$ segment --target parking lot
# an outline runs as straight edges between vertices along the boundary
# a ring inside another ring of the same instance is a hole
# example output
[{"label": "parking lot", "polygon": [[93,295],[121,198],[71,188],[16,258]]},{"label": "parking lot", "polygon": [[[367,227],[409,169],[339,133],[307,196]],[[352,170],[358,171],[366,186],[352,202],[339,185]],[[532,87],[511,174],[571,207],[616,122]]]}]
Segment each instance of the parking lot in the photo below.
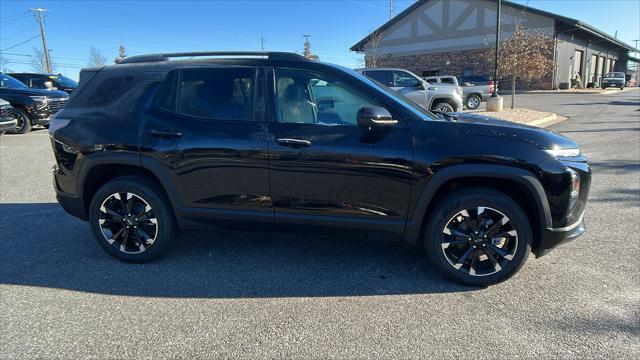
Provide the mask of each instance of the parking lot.
[{"label": "parking lot", "polygon": [[638,274],[640,244],[640,89],[612,95],[518,94],[518,106],[543,111],[553,111],[570,119],[551,128],[579,141],[595,172],[586,216],[587,234],[539,259],[531,257],[520,272],[507,282],[483,289],[460,286],[447,281],[429,266],[422,251],[393,243],[356,241],[348,239],[253,233],[183,233],[173,249],[153,263],[141,265],[126,264],[109,257],[96,243],[87,224],[66,214],[55,201],[50,172],[53,160],[47,131],[39,130],[26,134],[0,137],[0,358],[67,357],[123,358],[188,357],[277,358],[442,358],[467,357],[471,348],[476,357],[523,357],[638,358],[640,354],[640,278]]}]

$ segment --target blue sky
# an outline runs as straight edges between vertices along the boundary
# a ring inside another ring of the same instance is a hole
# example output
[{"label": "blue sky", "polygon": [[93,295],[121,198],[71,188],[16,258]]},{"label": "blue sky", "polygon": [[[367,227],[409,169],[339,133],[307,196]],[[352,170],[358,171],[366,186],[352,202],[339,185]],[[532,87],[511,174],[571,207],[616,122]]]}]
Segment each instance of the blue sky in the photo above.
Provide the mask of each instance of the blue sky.
[{"label": "blue sky", "polygon": [[[312,51],[320,56],[321,60],[356,67],[362,56],[347,50],[355,43],[387,20],[389,16],[388,0],[264,1],[85,1],[77,0],[55,1],[4,0],[0,2],[0,50],[13,46],[38,34],[38,26],[28,8],[41,7],[49,9],[45,22],[47,40],[57,71],[76,79],[79,68],[87,65],[89,49],[93,46],[101,51],[110,61],[117,56],[118,45],[124,45],[129,55],[166,51],[227,50],[260,50],[260,36],[265,38],[265,50],[303,51],[304,34],[311,34]],[[640,0],[610,0],[604,1],[586,0],[517,0],[517,2],[544,10],[579,19],[611,34],[618,30],[618,38],[633,45],[632,40],[640,38]],[[33,47],[41,47],[40,39],[36,38],[1,54],[11,63],[7,66],[13,71],[28,70],[29,55],[33,55]],[[412,4],[414,0],[394,0],[395,14]]]}]

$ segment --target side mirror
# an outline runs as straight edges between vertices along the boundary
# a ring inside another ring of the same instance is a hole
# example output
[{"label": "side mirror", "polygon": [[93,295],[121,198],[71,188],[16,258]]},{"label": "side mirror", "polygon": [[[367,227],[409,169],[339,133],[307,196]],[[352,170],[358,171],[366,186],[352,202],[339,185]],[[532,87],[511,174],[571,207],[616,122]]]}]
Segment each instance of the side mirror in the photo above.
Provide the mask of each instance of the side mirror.
[{"label": "side mirror", "polygon": [[382,107],[362,107],[357,114],[357,122],[360,127],[368,130],[388,128],[395,126],[398,122],[397,120],[393,119],[391,115],[388,110]]},{"label": "side mirror", "polygon": [[427,87],[428,82],[419,82],[417,87],[418,87],[419,90],[425,90]]}]

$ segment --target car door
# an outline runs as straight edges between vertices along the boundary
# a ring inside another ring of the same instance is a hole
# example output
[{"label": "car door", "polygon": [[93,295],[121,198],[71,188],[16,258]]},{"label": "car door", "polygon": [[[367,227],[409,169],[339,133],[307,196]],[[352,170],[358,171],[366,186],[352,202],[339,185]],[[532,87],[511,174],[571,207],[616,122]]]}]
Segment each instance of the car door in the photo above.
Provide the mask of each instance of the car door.
[{"label": "car door", "polygon": [[204,227],[239,227],[246,230],[254,229],[259,230],[271,229],[273,225],[273,209],[269,194],[267,127],[263,121],[264,109],[264,81],[262,68],[245,66],[202,66],[179,69],[170,74],[167,83],[176,83],[169,86],[168,103],[159,105],[145,125],[142,153],[151,152],[164,169],[168,169],[179,200],[178,215],[192,227],[199,227],[197,221]]},{"label": "car door", "polygon": [[274,121],[269,124],[270,172],[271,195],[275,209],[275,221],[278,229],[319,231],[331,227],[362,230],[369,229],[401,236],[404,230],[411,187],[413,152],[409,129],[401,120],[397,126],[389,130],[381,131],[362,129],[357,124],[356,114],[364,106],[384,106],[344,80],[328,74],[298,69],[278,68],[274,71],[273,84],[269,88],[274,89],[272,109]]}]

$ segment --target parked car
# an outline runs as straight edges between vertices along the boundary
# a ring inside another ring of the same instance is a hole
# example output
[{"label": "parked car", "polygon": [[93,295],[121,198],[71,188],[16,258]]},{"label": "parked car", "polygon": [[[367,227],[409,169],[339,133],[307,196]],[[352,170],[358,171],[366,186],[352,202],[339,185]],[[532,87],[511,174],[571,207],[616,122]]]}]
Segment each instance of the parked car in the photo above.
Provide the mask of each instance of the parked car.
[{"label": "parked car", "polygon": [[365,68],[356,70],[366,76],[391,89],[400,93],[426,109],[444,112],[456,112],[462,110],[462,89],[445,86],[439,86],[431,85],[418,76],[407,70],[391,68]]},{"label": "parked car", "polygon": [[9,102],[13,106],[18,124],[16,129],[12,130],[13,133],[18,133],[22,134],[30,131],[33,125],[39,125],[48,126],[51,116],[61,109],[64,105],[68,98],[68,94],[62,91],[37,89],[30,88],[21,82],[6,74],[0,74],[0,98]]},{"label": "parked car", "polygon": [[602,87],[604,89],[608,87],[617,87],[621,89],[622,90],[625,86],[626,82],[625,73],[623,72],[607,72],[603,80]]},{"label": "parked car", "polygon": [[60,74],[26,73],[9,73],[9,75],[25,84],[29,87],[39,89],[50,89],[63,91],[69,94],[78,86],[77,82]]},{"label": "parked car", "polygon": [[[425,77],[424,79],[431,84],[436,85],[440,85],[461,86],[463,91],[462,97],[463,97],[464,104],[467,109],[474,110],[480,106],[482,102],[487,100],[491,95],[493,91],[493,82],[480,76],[475,76],[462,78],[462,82],[459,82],[457,77],[450,75],[444,75],[442,76],[437,76]],[[470,81],[475,79],[476,80],[480,80],[478,84]]]},{"label": "parked car", "polygon": [[4,134],[8,131],[14,130],[17,126],[17,121],[14,114],[14,110],[10,103],[0,98],[0,135]]},{"label": "parked car", "polygon": [[393,239],[426,248],[429,259],[442,273],[461,283],[484,286],[507,279],[522,266],[530,251],[541,257],[557,245],[585,232],[583,217],[591,180],[590,168],[575,141],[551,131],[471,114],[435,115],[398,93],[347,68],[308,60],[294,53],[211,52],[132,56],[115,65],[82,70],[78,90],[49,126],[56,163],[52,173],[58,201],[68,213],[88,221],[100,246],[118,259],[133,262],[147,262],[167,249],[180,229],[228,229],[330,233],[336,236]]}]

